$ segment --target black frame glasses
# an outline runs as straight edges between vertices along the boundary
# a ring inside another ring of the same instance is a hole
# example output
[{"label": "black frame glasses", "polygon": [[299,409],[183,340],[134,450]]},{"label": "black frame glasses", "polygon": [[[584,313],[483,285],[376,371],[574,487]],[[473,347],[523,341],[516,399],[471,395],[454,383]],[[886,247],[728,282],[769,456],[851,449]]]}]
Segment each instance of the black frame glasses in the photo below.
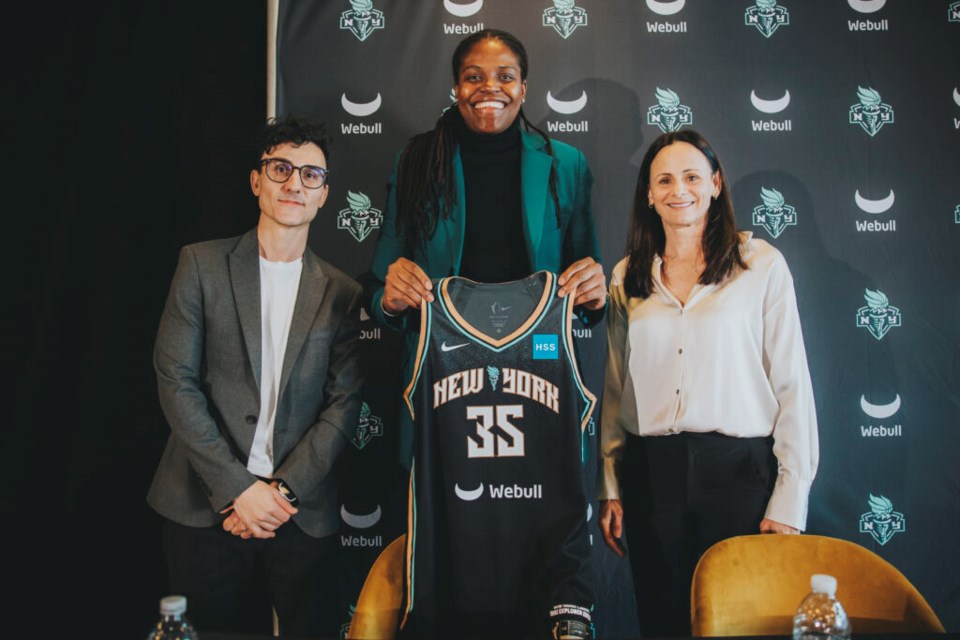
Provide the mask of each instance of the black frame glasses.
[{"label": "black frame glasses", "polygon": [[[278,183],[285,183],[291,178],[295,170],[299,172],[301,184],[306,188],[311,189],[321,188],[327,184],[329,173],[328,169],[312,165],[297,166],[282,158],[266,158],[260,161],[259,166],[265,168],[264,172],[271,181]],[[318,178],[320,180],[319,184],[314,184]],[[314,172],[316,176],[310,173]]]}]

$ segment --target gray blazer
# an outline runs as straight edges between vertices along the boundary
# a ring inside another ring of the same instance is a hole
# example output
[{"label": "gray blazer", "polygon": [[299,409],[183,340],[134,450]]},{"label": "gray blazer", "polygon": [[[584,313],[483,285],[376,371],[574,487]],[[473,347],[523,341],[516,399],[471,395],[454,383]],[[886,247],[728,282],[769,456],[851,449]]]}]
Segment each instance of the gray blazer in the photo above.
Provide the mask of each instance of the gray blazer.
[{"label": "gray blazer", "polygon": [[[160,322],[154,352],[160,405],[172,430],[146,499],[160,515],[187,526],[214,526],[224,518],[218,513],[256,480],[246,467],[260,411],[261,323],[257,229],[242,236],[184,246]],[[335,487],[331,472],[332,465],[352,435],[358,420],[362,379],[357,351],[361,289],[352,278],[315,256],[308,247],[303,258],[303,268],[281,374],[273,445],[276,477],[284,479],[300,500],[299,511],[292,519],[308,534],[317,537],[333,534],[338,528]]]}]

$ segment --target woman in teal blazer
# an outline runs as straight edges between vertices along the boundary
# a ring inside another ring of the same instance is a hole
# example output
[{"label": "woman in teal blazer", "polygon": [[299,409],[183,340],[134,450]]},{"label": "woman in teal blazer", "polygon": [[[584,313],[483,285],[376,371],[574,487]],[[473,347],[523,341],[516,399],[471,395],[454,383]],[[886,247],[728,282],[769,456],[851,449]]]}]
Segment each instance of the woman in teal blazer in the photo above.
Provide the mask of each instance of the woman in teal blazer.
[{"label": "woman in teal blazer", "polygon": [[[583,153],[574,147],[549,138],[526,119],[521,108],[526,92],[527,58],[522,43],[503,31],[484,30],[461,41],[453,55],[452,66],[457,102],[441,116],[433,130],[414,137],[400,153],[389,182],[385,216],[369,273],[362,279],[368,311],[382,325],[405,332],[404,371],[409,374],[417,340],[416,331],[407,331],[407,309],[419,309],[421,300],[433,301],[431,279],[457,274],[481,281],[511,281],[541,269],[560,273],[558,296],[573,295],[580,321],[591,326],[603,318],[607,290],[591,210],[592,177]],[[401,411],[400,460],[409,467],[412,439],[409,415]]]}]

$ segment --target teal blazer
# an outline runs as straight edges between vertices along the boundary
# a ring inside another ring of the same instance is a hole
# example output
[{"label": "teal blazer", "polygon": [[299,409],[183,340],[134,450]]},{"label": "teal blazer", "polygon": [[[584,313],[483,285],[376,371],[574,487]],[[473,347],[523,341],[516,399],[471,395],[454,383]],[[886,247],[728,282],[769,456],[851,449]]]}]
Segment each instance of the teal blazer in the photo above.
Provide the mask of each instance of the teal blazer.
[{"label": "teal blazer", "polygon": [[[524,239],[531,272],[548,270],[559,273],[576,260],[589,256],[601,263],[599,247],[594,227],[591,205],[593,178],[583,153],[571,145],[552,139],[553,157],[547,152],[545,140],[538,134],[521,130],[521,191]],[[363,279],[365,297],[370,315],[386,327],[405,332],[404,353],[404,383],[410,376],[418,336],[414,330],[407,330],[408,318],[406,314],[393,317],[384,314],[381,305],[387,268],[399,258],[406,257],[417,263],[431,279],[459,274],[465,234],[465,190],[461,157],[457,148],[453,161],[457,200],[449,218],[438,220],[436,232],[426,245],[411,256],[407,254],[403,239],[396,232],[396,166],[389,180],[386,208],[370,270]],[[412,450],[412,425],[407,411],[400,411],[400,461],[408,466]],[[579,317],[584,324],[593,325],[601,320],[604,312],[579,309]],[[559,219],[549,186],[551,164],[555,167],[557,175],[557,192],[560,208]]]}]

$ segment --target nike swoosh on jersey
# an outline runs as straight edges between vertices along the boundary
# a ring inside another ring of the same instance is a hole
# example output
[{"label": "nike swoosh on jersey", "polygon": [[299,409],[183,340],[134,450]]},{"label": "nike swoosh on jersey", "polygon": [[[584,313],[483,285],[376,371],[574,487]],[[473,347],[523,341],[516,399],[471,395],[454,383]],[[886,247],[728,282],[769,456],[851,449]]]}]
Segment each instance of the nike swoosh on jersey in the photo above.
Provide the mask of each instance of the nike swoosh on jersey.
[{"label": "nike swoosh on jersey", "polygon": [[445,340],[441,345],[441,350],[444,352],[455,350],[468,345],[470,343],[465,343],[453,345],[446,345]]}]

